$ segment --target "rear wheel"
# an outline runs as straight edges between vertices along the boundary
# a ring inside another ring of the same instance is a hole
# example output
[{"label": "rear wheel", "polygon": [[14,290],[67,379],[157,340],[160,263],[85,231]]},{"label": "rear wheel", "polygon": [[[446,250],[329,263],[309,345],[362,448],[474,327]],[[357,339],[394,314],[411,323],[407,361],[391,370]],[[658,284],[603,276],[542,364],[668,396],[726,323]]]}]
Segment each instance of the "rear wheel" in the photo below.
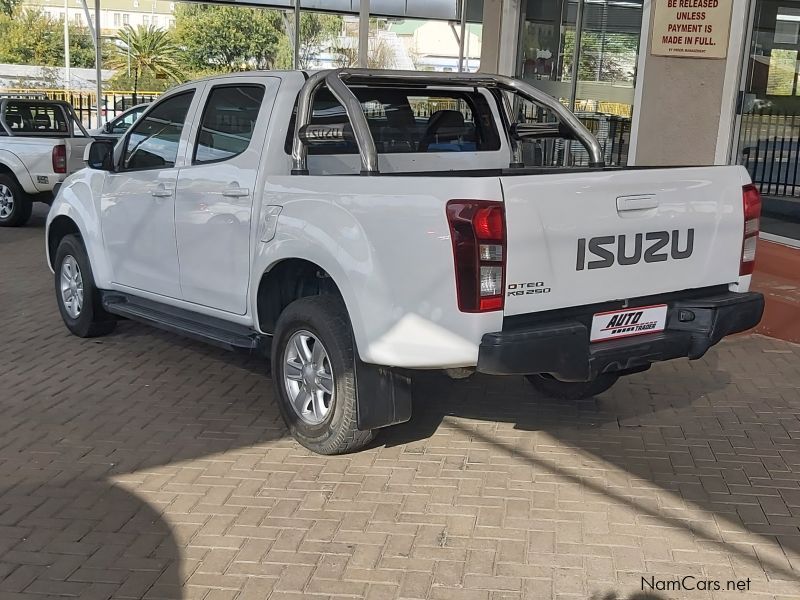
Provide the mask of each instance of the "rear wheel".
[{"label": "rear wheel", "polygon": [[67,235],[60,242],[56,252],[54,263],[54,280],[56,297],[60,313],[67,328],[74,334],[80,337],[97,337],[111,332],[116,326],[116,319],[102,308],[99,293],[95,286],[89,260],[80,237],[73,235]]},{"label": "rear wheel", "polygon": [[602,393],[608,390],[617,382],[619,374],[600,374],[596,379],[586,382],[563,382],[549,375],[543,374],[527,375],[526,378],[537,391],[546,396],[558,399],[569,400],[578,400],[588,398]]},{"label": "rear wheel", "polygon": [[319,454],[330,455],[356,451],[370,442],[374,436],[372,431],[360,431],[357,427],[357,392],[354,373],[355,351],[352,333],[345,307],[338,297],[330,295],[302,298],[293,302],[281,313],[276,326],[272,349],[272,372],[279,408],[292,436],[302,445]]},{"label": "rear wheel", "polygon": [[32,211],[32,202],[22,189],[14,178],[6,174],[0,174],[0,226],[9,227],[21,226],[26,224],[30,218]]}]

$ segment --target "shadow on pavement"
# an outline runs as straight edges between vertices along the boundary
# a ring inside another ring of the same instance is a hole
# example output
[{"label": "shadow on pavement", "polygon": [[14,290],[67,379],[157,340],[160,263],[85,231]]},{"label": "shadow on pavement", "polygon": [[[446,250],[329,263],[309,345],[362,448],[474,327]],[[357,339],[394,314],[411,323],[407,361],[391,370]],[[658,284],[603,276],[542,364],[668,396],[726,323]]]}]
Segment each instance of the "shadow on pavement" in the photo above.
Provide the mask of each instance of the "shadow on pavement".
[{"label": "shadow on pavement", "polygon": [[0,597],[6,598],[18,593],[60,596],[103,598],[116,597],[137,598],[144,597],[161,600],[181,600],[182,594],[179,577],[180,554],[170,528],[152,507],[121,487],[102,480],[73,479],[62,471],[43,481],[25,478],[13,484],[7,476],[2,479],[6,487],[0,492],[0,552],[3,561],[0,569],[16,564],[17,568],[4,580],[0,570]]}]

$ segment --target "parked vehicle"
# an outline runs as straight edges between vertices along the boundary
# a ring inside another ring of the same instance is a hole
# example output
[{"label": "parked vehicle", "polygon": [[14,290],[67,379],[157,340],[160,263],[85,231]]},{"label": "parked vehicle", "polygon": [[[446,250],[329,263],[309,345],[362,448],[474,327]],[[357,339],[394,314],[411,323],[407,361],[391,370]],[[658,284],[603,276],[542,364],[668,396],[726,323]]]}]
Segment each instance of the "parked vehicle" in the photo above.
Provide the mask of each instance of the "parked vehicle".
[{"label": "parked vehicle", "polygon": [[107,122],[103,126],[87,130],[92,137],[116,140],[124,134],[143,113],[149,105],[149,103],[142,103],[130,108],[115,118]]},{"label": "parked vehicle", "polygon": [[[759,225],[760,196],[742,167],[654,168],[605,168],[600,146],[578,119],[556,100],[523,82],[502,76],[347,69],[306,74],[299,72],[238,73],[181,85],[154,102],[117,145],[96,140],[88,149],[88,169],[70,177],[61,189],[47,223],[47,251],[59,310],[68,329],[82,338],[110,333],[120,315],[229,348],[263,351],[270,356],[276,400],[291,432],[302,445],[325,455],[361,449],[383,427],[410,419],[411,378],[416,370],[438,369],[460,378],[476,371],[496,375],[525,375],[537,390],[568,400],[602,393],[622,376],[645,370],[654,362],[681,357],[698,358],[725,336],[752,327],[762,318],[763,296],[749,291]],[[556,136],[584,146],[591,164],[583,168],[524,167],[518,163],[523,142]],[[511,96],[553,112],[559,122],[512,123]]]},{"label": "parked vehicle", "polygon": [[0,226],[23,226],[30,218],[33,202],[52,203],[54,188],[69,174],[83,167],[84,151],[91,139],[75,115],[70,103],[34,98],[2,98],[0,102]]}]

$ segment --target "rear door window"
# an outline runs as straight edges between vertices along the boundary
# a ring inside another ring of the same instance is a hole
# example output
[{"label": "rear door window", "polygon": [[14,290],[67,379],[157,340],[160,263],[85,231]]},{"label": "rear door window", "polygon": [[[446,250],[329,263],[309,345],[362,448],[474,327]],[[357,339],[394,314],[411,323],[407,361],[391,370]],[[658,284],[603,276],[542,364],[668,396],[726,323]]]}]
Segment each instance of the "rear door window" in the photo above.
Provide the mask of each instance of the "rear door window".
[{"label": "rear door window", "polygon": [[204,111],[194,150],[193,164],[200,164],[227,160],[242,153],[248,148],[260,110],[265,90],[261,85],[233,85],[215,87],[209,95]]}]

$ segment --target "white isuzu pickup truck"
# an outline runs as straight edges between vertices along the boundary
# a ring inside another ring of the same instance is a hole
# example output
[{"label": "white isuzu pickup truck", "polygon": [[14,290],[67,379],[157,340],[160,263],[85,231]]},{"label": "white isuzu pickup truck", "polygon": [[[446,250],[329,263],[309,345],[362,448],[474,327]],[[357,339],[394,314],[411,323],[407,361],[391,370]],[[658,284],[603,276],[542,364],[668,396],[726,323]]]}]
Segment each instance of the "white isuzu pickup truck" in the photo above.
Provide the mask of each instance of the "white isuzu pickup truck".
[{"label": "white isuzu pickup truck", "polygon": [[92,139],[77,118],[71,105],[67,102],[28,97],[24,98],[0,98],[0,227],[23,226],[30,218],[33,202],[52,203],[54,190],[68,175],[84,167],[83,157],[85,148]]},{"label": "white isuzu pickup truck", "polygon": [[[683,357],[697,359],[725,336],[757,325],[763,312],[763,296],[749,291],[759,227],[760,197],[742,167],[606,168],[599,144],[577,118],[554,99],[523,82],[499,75],[346,70],[315,72],[248,72],[198,81],[175,88],[156,101],[115,146],[97,140],[87,150],[88,167],[64,181],[48,218],[46,244],[59,310],[69,330],[82,337],[108,334],[119,317],[135,319],[229,348],[263,351],[269,357],[277,402],[292,434],[303,445],[324,455],[352,451],[369,443],[378,429],[410,419],[410,380],[416,370],[440,369],[457,378],[474,373],[526,376],[537,390],[567,400],[603,393],[621,376],[643,371],[654,362]],[[523,164],[554,137],[590,157],[583,168]]]}]

